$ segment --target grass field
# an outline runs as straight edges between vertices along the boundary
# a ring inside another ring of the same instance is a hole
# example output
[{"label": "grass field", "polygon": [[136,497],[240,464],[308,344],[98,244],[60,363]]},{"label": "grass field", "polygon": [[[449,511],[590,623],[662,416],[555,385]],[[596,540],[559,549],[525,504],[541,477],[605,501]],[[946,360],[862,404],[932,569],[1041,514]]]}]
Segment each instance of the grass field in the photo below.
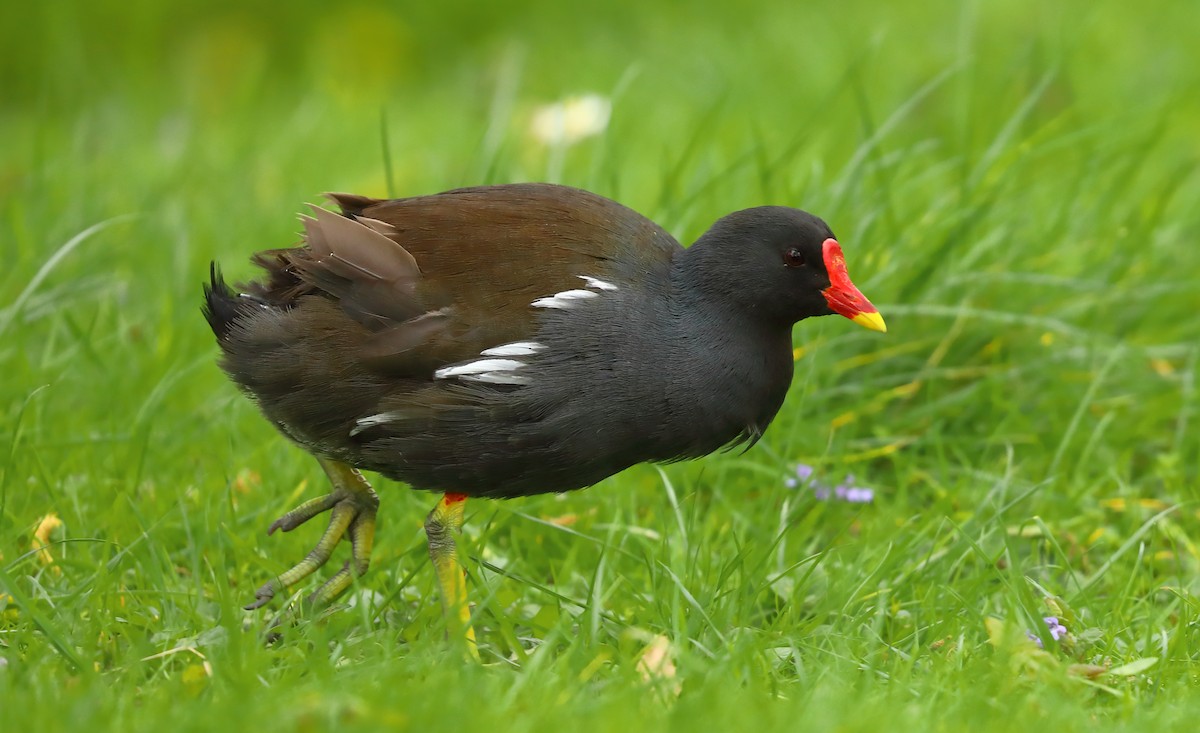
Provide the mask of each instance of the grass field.
[{"label": "grass field", "polygon": [[[4,730],[788,730],[1193,730],[1200,711],[1200,435],[1196,378],[1200,359],[1200,10],[1186,2],[923,2],[576,4],[558,2],[268,5],[99,1],[5,5],[0,15],[0,727]],[[886,337],[830,317],[798,325],[796,379],[781,415],[755,449],[666,467],[639,466],[586,491],[507,502],[470,502],[464,543],[483,663],[472,664],[446,639],[420,524],[435,498],[380,479],[381,525],[371,570],[336,612],[303,621],[271,647],[259,642],[269,614],[241,611],[257,586],[308,551],[320,527],[267,538],[266,525],[301,499],[325,490],[317,464],[278,435],[218,372],[214,340],[199,314],[200,285],[213,258],[235,279],[250,275],[249,253],[294,242],[299,208],[328,189],[403,196],[476,183],[552,179],[618,198],[689,242],[725,212],[762,203],[794,204],[825,217],[843,242],[856,282],[888,318]],[[529,129],[539,106],[590,91],[612,101],[605,132],[569,145],[541,142]],[[786,486],[798,463],[829,484],[848,476],[875,492],[871,504],[818,499],[811,486]],[[1056,616],[1069,633],[1055,640],[1044,617]]]}]

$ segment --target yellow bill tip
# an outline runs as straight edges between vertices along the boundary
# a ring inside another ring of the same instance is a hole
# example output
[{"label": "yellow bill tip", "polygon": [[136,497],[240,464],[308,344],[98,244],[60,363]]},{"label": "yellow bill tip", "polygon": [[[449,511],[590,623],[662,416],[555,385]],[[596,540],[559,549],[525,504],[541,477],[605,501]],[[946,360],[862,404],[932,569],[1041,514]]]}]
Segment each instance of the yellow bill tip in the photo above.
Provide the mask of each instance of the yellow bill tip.
[{"label": "yellow bill tip", "polygon": [[887,332],[886,323],[879,312],[866,312],[857,314],[851,318],[853,322],[868,329],[885,333]]}]

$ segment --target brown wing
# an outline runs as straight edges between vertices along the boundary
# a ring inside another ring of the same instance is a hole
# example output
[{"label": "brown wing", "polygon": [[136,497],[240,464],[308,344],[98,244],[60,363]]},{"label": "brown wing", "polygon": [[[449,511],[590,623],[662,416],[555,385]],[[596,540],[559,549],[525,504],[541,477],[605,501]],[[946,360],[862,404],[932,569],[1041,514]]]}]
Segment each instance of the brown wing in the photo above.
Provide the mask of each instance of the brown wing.
[{"label": "brown wing", "polygon": [[344,313],[369,331],[356,356],[371,367],[396,376],[426,376],[436,367],[469,359],[494,346],[529,339],[537,330],[538,309],[530,306],[533,301],[583,286],[582,276],[628,281],[649,268],[665,266],[680,245],[650,220],[610,200],[578,189],[544,184],[519,184],[462,189],[434,195],[384,201],[348,194],[330,194],[343,215],[316,208],[313,217],[303,217],[305,247],[262,253],[255,259],[272,274],[269,280],[251,291],[255,296],[280,305],[308,294],[322,293],[338,301]]}]

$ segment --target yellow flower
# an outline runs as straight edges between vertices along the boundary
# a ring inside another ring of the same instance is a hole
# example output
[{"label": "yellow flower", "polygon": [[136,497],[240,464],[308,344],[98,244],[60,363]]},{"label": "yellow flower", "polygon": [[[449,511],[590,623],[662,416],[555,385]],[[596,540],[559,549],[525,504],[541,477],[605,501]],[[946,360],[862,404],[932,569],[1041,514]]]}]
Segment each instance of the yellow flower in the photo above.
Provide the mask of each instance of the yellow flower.
[{"label": "yellow flower", "polygon": [[51,538],[52,534],[59,537],[63,534],[62,529],[65,525],[55,513],[51,512],[39,519],[33,534],[33,539],[31,543],[31,549],[36,551],[36,558],[44,565],[54,564],[55,559],[50,550]]}]

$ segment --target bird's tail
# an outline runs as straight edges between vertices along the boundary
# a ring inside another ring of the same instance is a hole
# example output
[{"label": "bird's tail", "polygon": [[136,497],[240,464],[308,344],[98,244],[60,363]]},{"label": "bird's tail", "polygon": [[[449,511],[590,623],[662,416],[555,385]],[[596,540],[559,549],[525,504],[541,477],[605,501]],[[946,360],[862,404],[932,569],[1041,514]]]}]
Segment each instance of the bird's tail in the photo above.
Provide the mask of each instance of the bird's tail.
[{"label": "bird's tail", "polygon": [[225,340],[234,324],[242,315],[246,306],[245,299],[240,297],[227,285],[216,263],[212,262],[210,266],[210,281],[203,286],[204,301],[201,307],[202,313],[219,342]]}]

